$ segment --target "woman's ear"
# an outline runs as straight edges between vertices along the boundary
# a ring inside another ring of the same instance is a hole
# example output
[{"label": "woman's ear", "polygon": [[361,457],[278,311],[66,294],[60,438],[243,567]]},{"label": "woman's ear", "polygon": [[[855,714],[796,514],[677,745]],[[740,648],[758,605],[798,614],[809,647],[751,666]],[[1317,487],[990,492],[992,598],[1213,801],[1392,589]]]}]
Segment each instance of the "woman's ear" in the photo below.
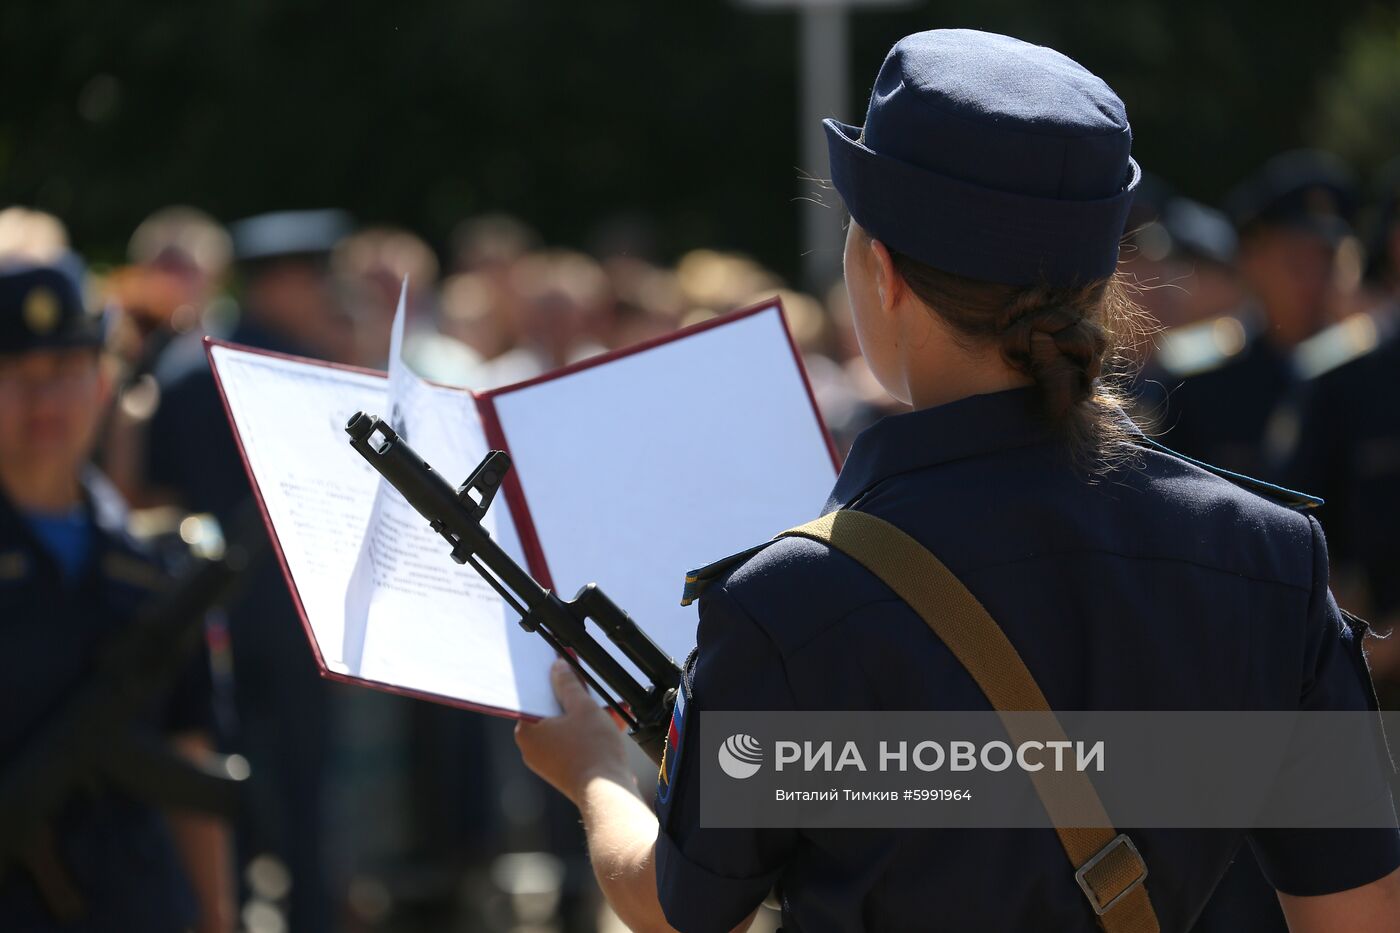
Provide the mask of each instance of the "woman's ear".
[{"label": "woman's ear", "polygon": [[891,255],[883,243],[873,237],[868,240],[871,257],[873,277],[882,310],[889,312],[899,303],[904,282],[895,267]]}]

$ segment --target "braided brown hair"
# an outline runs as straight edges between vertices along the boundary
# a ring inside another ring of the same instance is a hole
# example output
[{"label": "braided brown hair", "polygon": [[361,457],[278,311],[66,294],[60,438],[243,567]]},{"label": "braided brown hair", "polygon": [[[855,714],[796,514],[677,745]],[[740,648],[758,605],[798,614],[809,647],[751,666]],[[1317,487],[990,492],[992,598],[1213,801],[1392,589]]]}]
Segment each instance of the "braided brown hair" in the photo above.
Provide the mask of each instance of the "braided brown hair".
[{"label": "braided brown hair", "polygon": [[1118,274],[1077,287],[1021,286],[993,283],[948,273],[891,251],[894,267],[917,297],[951,326],[955,334],[976,341],[995,341],[1008,364],[1032,378],[1047,418],[1068,434],[1077,458],[1100,467],[1130,451],[1123,417],[1121,382],[1131,369],[1130,351],[1142,338],[1148,320],[1132,301],[1128,286]]}]

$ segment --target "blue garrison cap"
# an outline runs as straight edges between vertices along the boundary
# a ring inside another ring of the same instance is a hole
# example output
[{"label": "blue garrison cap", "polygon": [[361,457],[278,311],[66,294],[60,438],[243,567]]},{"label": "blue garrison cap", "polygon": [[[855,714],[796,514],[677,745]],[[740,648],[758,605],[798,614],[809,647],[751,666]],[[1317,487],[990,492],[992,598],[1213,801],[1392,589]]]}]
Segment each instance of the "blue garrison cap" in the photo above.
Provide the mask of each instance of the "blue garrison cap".
[{"label": "blue garrison cap", "polygon": [[1166,203],[1161,221],[1171,238],[1176,252],[1190,257],[1207,260],[1220,265],[1230,265],[1235,259],[1237,239],[1234,227],[1222,212],[1189,198],[1176,196]]},{"label": "blue garrison cap", "polygon": [[70,273],[55,266],[10,267],[0,273],[0,354],[19,354],[33,350],[102,345],[105,331],[103,318],[86,310],[77,284]]},{"label": "blue garrison cap", "polygon": [[1294,150],[1273,157],[1255,174],[1236,187],[1227,197],[1226,207],[1241,234],[1268,227],[1296,229],[1336,241],[1349,233],[1357,199],[1355,178],[1345,163],[1329,153],[1313,150]]},{"label": "blue garrison cap", "polygon": [[233,240],[235,259],[241,263],[297,256],[322,256],[330,253],[338,241],[352,231],[350,216],[341,210],[325,209],[321,210],[290,210],[262,214],[230,224],[230,232]]},{"label": "blue garrison cap", "polygon": [[1122,101],[1101,79],[1061,53],[1005,36],[970,30],[934,30],[908,36],[894,46],[879,72],[863,128],[825,120],[833,181],[855,221],[893,250],[941,270],[981,280],[1008,284],[1068,286],[1103,278],[1114,272],[1124,225],[1141,172],[1130,155],[1131,132]]}]

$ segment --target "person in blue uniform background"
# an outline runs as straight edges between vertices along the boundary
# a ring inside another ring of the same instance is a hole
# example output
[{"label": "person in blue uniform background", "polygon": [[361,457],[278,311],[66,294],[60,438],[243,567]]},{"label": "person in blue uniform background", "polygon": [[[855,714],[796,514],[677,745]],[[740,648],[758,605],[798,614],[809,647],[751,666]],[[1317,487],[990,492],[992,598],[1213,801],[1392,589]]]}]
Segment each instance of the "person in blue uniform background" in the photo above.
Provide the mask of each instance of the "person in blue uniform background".
[{"label": "person in blue uniform background", "polygon": [[[248,581],[229,610],[229,629],[235,679],[234,697],[239,728],[233,746],[248,758],[255,775],[250,804],[240,816],[236,834],[241,865],[271,853],[287,867],[292,882],[287,920],[291,930],[317,933],[333,928],[325,842],[325,820],[331,711],[329,685],[320,678],[282,574],[269,550],[248,570]],[[328,265],[331,249],[351,229],[349,218],[337,210],[276,212],[246,219],[231,226],[234,255],[243,286],[241,314],[229,339],[261,349],[343,360],[336,347],[349,331],[336,307]],[[190,511],[209,512],[228,525],[251,500],[252,492],[201,345],[194,341],[172,344],[154,370],[161,389],[159,405],[145,433],[145,475],[154,501],[169,500]]]},{"label": "person in blue uniform background", "polygon": [[[52,267],[28,266],[0,271],[0,645],[0,769],[15,761],[35,733],[93,673],[100,650],[112,633],[131,623],[140,607],[166,580],[162,566],[125,531],[126,512],[114,489],[87,463],[109,391],[100,360],[102,321],[85,310],[71,272]],[[169,813],[100,786],[65,803],[47,830],[50,871],[11,869],[0,876],[0,929],[28,931],[225,931],[234,927],[225,829],[212,817]],[[196,758],[211,748],[214,728],[208,656],[201,652],[173,691],[139,726],[173,744],[178,751]],[[72,884],[72,897],[55,897],[55,877]],[[77,914],[61,922],[56,914]]]},{"label": "person in blue uniform background", "polygon": [[[883,420],[859,435],[824,509],[857,509],[890,521],[938,556],[989,610],[1057,710],[1373,710],[1359,628],[1345,621],[1328,591],[1327,549],[1316,521],[1262,495],[1261,484],[1235,480],[1146,443],[1102,374],[1134,315],[1115,270],[1125,217],[1139,177],[1124,105],[1104,82],[1060,53],[1006,37],[965,30],[937,30],[901,39],[880,68],[863,128],[827,121],[833,180],[850,214],[844,272],[862,352],[885,390],[914,409]],[[696,648],[689,661],[653,810],[635,791],[621,736],[561,664],[554,671],[564,715],[517,727],[524,760],[580,808],[600,886],[632,929],[726,930],[746,928],[771,889],[780,895],[784,928],[798,930],[1096,930],[1099,923],[1052,830],[720,830],[700,825],[697,718],[709,710],[987,710],[988,702],[971,677],[914,611],[855,561],[811,539],[788,538],[705,569]],[[1257,856],[1296,932],[1393,930],[1400,913],[1400,838],[1393,826],[1342,832],[1129,830],[1148,871],[1144,887],[1161,931],[1189,930],[1231,860],[1246,846]],[[1350,791],[1390,805],[1381,777]]]},{"label": "person in blue uniform background", "polygon": [[[1287,463],[1285,479],[1327,499],[1320,512],[1332,546],[1334,568],[1347,582],[1354,599],[1383,631],[1400,622],[1400,480],[1400,343],[1400,164],[1397,160],[1382,175],[1383,188],[1372,235],[1367,277],[1381,304],[1368,314],[1359,314],[1335,328],[1335,351],[1301,391],[1299,443]],[[1390,638],[1375,644],[1377,685],[1383,708],[1400,709],[1400,641]]]},{"label": "person in blue uniform background", "polygon": [[1354,183],[1346,167],[1325,153],[1303,150],[1278,155],[1231,193],[1226,204],[1240,235],[1236,261],[1249,294],[1248,304],[1238,311],[1166,333],[1144,382],[1155,390],[1142,407],[1156,420],[1163,442],[1186,454],[1229,469],[1270,480],[1280,479],[1283,464],[1298,435],[1297,413],[1292,404],[1300,377],[1294,350],[1332,322],[1334,280],[1339,246],[1351,232],[1350,221],[1355,205]]}]

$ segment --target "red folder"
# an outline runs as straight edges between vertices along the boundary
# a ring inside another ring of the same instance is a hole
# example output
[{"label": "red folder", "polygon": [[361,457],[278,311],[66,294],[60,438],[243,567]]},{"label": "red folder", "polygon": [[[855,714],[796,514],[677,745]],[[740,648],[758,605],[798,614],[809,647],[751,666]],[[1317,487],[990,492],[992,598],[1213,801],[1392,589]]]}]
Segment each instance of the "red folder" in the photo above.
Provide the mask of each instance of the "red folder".
[{"label": "red folder", "polygon": [[[832,478],[840,467],[839,455],[819,411],[799,352],[783,317],[777,299],[684,328],[673,333],[625,348],[595,356],[530,380],[482,392],[457,390],[472,396],[490,447],[512,453],[511,440],[500,415],[500,406],[519,393],[603,367],[763,314],[777,312],[805,394],[813,431],[819,432],[831,464]],[[418,688],[338,671],[328,666],[269,507],[262,480],[254,468],[216,360],[216,347],[362,376],[385,377],[385,373],[259,350],[207,337],[205,343],[213,373],[257,502],[322,676],[338,682],[362,684],[388,692],[512,718],[530,717],[515,710],[481,703]],[[502,490],[518,533],[520,545],[531,574],[546,588],[554,588],[553,573],[530,508],[528,468],[510,470]],[[676,597],[686,565],[674,567]],[[597,582],[617,598],[611,581],[601,578]],[[813,513],[793,516],[793,523],[812,517]],[[704,404],[702,387],[697,387],[697,404]],[[451,563],[444,545],[440,560]],[[454,485],[461,477],[447,476]],[[346,441],[347,456],[353,456]],[[782,529],[770,528],[767,535]],[[624,610],[634,611],[623,602]]]}]

